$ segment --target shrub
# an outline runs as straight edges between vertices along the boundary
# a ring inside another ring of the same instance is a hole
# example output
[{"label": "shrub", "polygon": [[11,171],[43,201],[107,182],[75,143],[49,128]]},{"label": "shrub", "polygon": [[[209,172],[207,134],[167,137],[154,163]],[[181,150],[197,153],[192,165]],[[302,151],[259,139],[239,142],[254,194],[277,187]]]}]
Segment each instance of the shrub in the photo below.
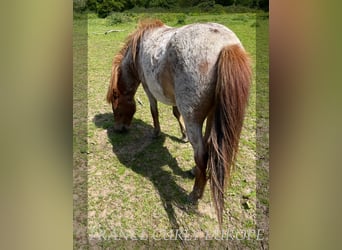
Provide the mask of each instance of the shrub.
[{"label": "shrub", "polygon": [[124,9],[125,5],[124,6],[124,2],[118,1],[107,0],[103,0],[103,2],[102,3],[97,5],[97,9],[98,15],[100,18],[104,18],[108,16],[111,12],[115,11],[119,11]]},{"label": "shrub", "polygon": [[218,4],[215,4],[211,10],[210,8],[210,13],[219,14],[223,14],[225,13],[225,9],[222,5]]},{"label": "shrub", "polygon": [[97,10],[97,1],[95,0],[87,0],[87,6],[88,10],[96,12]]},{"label": "shrub", "polygon": [[96,13],[90,12],[88,14],[88,19],[97,19],[98,17]]},{"label": "shrub", "polygon": [[177,24],[185,24],[186,16],[185,14],[182,14],[178,16]]},{"label": "shrub", "polygon": [[256,12],[256,10],[251,8],[239,5],[235,5],[237,6],[230,6],[224,7],[226,12],[229,13],[251,13]]},{"label": "shrub", "polygon": [[111,26],[112,25],[113,25],[130,22],[136,21],[135,20],[134,14],[130,13],[131,14],[126,13],[114,12],[107,17],[107,24]]},{"label": "shrub", "polygon": [[74,12],[84,12],[86,10],[87,6],[86,0],[74,0],[73,3],[73,8]]},{"label": "shrub", "polygon": [[196,7],[200,9],[201,11],[208,12],[214,7],[215,3],[215,1],[205,1],[207,2],[203,2],[197,5]]}]

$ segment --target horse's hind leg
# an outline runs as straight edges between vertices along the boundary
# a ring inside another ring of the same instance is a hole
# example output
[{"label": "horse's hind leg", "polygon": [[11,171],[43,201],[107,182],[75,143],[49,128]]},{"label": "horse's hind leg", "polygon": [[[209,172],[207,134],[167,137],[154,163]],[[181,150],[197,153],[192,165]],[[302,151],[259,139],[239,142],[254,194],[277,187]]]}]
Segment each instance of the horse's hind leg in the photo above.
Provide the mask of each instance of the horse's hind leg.
[{"label": "horse's hind leg", "polygon": [[196,165],[195,177],[195,181],[192,192],[190,194],[190,201],[196,205],[198,201],[203,195],[204,190],[207,180],[206,174],[207,162],[207,151],[204,146],[202,134],[202,124],[195,123],[187,124],[187,133],[191,144],[194,150],[194,157]]},{"label": "horse's hind leg", "polygon": [[186,133],[184,122],[182,117],[177,107],[178,106],[173,106],[173,114],[176,118],[179,124],[182,136],[181,140],[184,142],[187,142],[188,140]]}]

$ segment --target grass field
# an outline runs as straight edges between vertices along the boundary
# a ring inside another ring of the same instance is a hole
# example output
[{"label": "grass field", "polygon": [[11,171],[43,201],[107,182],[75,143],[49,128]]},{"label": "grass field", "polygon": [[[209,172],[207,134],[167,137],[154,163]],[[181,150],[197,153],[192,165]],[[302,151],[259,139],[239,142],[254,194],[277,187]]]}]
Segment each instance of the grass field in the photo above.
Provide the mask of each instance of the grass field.
[{"label": "grass field", "polygon": [[[112,59],[122,45],[126,36],[135,29],[137,21],[144,14],[130,14],[119,18],[114,16],[101,20],[90,14],[88,21],[88,56],[87,65],[74,67],[74,74],[82,75],[82,70],[88,70],[87,97],[80,95],[81,76],[74,87],[74,140],[74,160],[77,165],[84,157],[87,162],[87,168],[80,171],[74,171],[74,194],[76,226],[83,223],[87,230],[84,234],[88,236],[93,249],[110,248],[125,249],[129,246],[135,249],[154,247],[160,249],[167,249],[179,247],[223,247],[229,245],[238,248],[261,248],[261,243],[266,249],[265,242],[255,240],[256,236],[252,233],[249,239],[222,241],[210,240],[206,241],[156,241],[151,238],[165,237],[165,233],[177,229],[183,232],[187,231],[194,237],[205,239],[206,234],[213,236],[219,229],[208,185],[197,210],[188,205],[187,196],[191,190],[194,182],[186,172],[194,166],[193,151],[190,144],[178,141],[181,135],[176,119],[172,116],[172,108],[159,103],[159,110],[162,135],[156,139],[152,139],[152,119],[149,109],[149,103],[143,90],[140,86],[135,98],[142,104],[137,104],[137,109],[130,132],[126,134],[116,134],[113,130],[113,117],[111,107],[104,102],[110,76]],[[251,13],[237,14],[203,14],[199,15],[171,14],[154,14],[148,13],[149,17],[161,18],[167,25],[176,26],[197,22],[216,22],[227,26],[236,33],[251,56],[254,70],[260,80],[257,85],[254,77],[248,108],[240,143],[240,149],[231,184],[226,193],[223,230],[229,230],[242,239],[244,230],[252,231],[259,228],[258,224],[262,219],[264,227],[267,231],[268,201],[267,184],[268,176],[268,44],[266,40],[258,42],[258,53],[265,53],[257,63],[256,29],[267,33],[268,18],[256,19],[256,14]],[[80,119],[78,109],[83,109],[77,102],[87,105],[86,128],[80,128],[75,121]],[[76,63],[80,53],[78,49],[77,34],[78,28],[82,21],[75,19],[74,24],[74,56]],[[86,129],[87,133],[86,145],[80,146],[81,142],[77,139]],[[139,237],[148,240],[134,241],[116,240],[125,237]],[[83,244],[80,238],[75,236],[76,248]],[[104,32],[112,29],[123,31],[104,34]],[[262,167],[257,169],[257,163]],[[86,213],[85,218],[80,215]]]}]

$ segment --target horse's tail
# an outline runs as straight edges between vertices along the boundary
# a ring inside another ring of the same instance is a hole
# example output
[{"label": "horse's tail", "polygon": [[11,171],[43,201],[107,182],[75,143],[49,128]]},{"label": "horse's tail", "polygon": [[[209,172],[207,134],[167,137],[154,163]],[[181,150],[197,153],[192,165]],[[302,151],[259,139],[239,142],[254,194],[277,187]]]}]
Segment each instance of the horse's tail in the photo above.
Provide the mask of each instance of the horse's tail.
[{"label": "horse's tail", "polygon": [[220,53],[217,65],[217,79],[215,97],[215,104],[213,116],[211,123],[211,128],[208,140],[208,169],[210,177],[210,184],[214,203],[220,228],[222,224],[222,216],[224,205],[224,192],[227,181],[230,177],[231,170],[238,150],[238,144],[243,122],[245,110],[248,101],[249,89],[252,75],[249,58],[244,50],[239,45],[225,46]]}]

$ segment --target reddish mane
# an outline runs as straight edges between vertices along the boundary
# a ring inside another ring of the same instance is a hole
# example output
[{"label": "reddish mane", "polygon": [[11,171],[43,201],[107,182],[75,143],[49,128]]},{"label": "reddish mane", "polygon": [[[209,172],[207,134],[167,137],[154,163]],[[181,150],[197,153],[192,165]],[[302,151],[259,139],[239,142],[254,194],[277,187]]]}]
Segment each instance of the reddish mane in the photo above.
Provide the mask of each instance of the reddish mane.
[{"label": "reddish mane", "polygon": [[138,27],[133,33],[128,36],[124,45],[113,59],[111,76],[110,83],[107,93],[106,99],[108,103],[112,103],[114,94],[119,94],[117,88],[118,81],[118,77],[120,72],[120,65],[122,60],[126,54],[128,49],[131,48],[133,63],[135,64],[136,57],[137,53],[137,47],[145,31],[156,28],[164,26],[164,24],[162,21],[155,19],[146,19],[139,22]]}]

